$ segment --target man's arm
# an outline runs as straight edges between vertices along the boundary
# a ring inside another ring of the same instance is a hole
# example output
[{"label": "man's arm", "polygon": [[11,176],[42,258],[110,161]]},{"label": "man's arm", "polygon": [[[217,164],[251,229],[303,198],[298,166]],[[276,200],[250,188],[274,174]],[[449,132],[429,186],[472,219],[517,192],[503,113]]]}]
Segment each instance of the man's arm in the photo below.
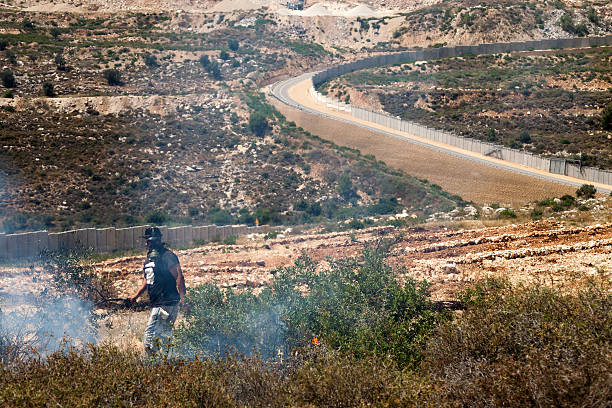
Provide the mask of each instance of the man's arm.
[{"label": "man's arm", "polygon": [[146,279],[143,278],[143,282],[142,285],[136,294],[130,297],[129,300],[132,302],[136,301],[137,298],[143,294],[146,289],[147,285]]},{"label": "man's arm", "polygon": [[177,289],[180,295],[182,301],[186,293],[186,290],[184,278],[180,265],[181,264],[176,264],[170,268],[170,271],[172,275],[175,279],[176,281]]}]

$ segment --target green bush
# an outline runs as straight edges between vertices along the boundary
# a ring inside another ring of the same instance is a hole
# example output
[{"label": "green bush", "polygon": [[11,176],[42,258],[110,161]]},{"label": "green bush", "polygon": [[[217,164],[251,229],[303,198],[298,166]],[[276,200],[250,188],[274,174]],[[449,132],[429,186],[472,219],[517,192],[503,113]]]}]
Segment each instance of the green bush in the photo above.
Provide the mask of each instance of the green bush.
[{"label": "green bush", "polygon": [[207,70],[213,79],[217,80],[221,80],[222,79],[222,75],[218,64],[216,61],[211,61],[206,67]]},{"label": "green bush", "polygon": [[608,103],[610,104],[607,104],[602,113],[601,120],[601,125],[604,130],[612,130],[612,103]]},{"label": "green bush", "polygon": [[580,198],[589,199],[594,198],[597,191],[595,187],[593,185],[587,184],[583,184],[576,192],[576,196]]},{"label": "green bush", "polygon": [[45,82],[42,85],[43,96],[51,97],[55,96],[54,87],[52,83],[50,82]]},{"label": "green bush", "polygon": [[501,211],[500,212],[498,216],[501,219],[506,219],[515,218],[517,217],[515,212],[513,210],[509,209],[505,209]]},{"label": "green bush", "polygon": [[208,55],[202,55],[199,60],[200,64],[204,67],[208,67],[210,63],[210,59],[209,59]]},{"label": "green bush", "polygon": [[267,119],[265,115],[259,112],[255,111],[250,114],[248,125],[249,126],[249,130],[259,137],[263,137],[268,129],[269,125]]},{"label": "green bush", "polygon": [[55,57],[55,59],[54,59],[57,69],[61,71],[66,71],[68,70],[67,65],[67,63],[65,59],[61,53],[58,53]]},{"label": "green bush", "polygon": [[146,53],[143,58],[144,58],[144,62],[147,67],[153,68],[159,66],[156,56],[148,53]]},{"label": "green bush", "polygon": [[237,240],[237,236],[236,235],[232,235],[227,237],[223,240],[223,244],[228,245],[235,245]]},{"label": "green bush", "polygon": [[570,294],[564,287],[551,288],[536,284],[528,286],[513,286],[506,281],[492,280],[480,282],[460,296],[467,309],[462,316],[451,323],[442,324],[430,341],[423,366],[423,373],[439,380],[439,394],[435,399],[440,406],[587,406],[594,401],[609,401],[612,396],[609,380],[612,364],[612,356],[609,349],[612,338],[612,299],[610,283],[603,276],[595,278]]},{"label": "green bush", "polygon": [[239,45],[239,44],[238,40],[234,39],[229,39],[228,42],[228,48],[233,51],[235,52],[238,51]]},{"label": "green bush", "polygon": [[356,190],[353,185],[349,172],[345,172],[337,179],[337,190],[340,196],[345,200],[351,202],[355,201],[358,197]]},{"label": "green bush", "polygon": [[115,86],[120,86],[124,84],[122,80],[122,77],[120,72],[116,69],[107,69],[103,71],[103,77],[107,80],[108,84],[108,85]]},{"label": "green bush", "polygon": [[165,223],[169,218],[168,214],[160,209],[156,209],[146,215],[146,221],[151,224],[157,225],[161,225]]},{"label": "green bush", "polygon": [[16,86],[16,81],[15,77],[13,73],[10,69],[6,69],[1,72],[0,73],[0,78],[4,87],[9,88],[15,88]]},{"label": "green bush", "polygon": [[433,310],[426,283],[408,279],[403,287],[395,277],[395,272],[383,260],[391,244],[387,242],[379,242],[376,247],[366,248],[361,257],[332,262],[329,269],[316,272],[316,264],[308,258],[300,258],[294,266],[275,271],[275,281],[258,296],[247,290],[238,294],[230,290],[223,291],[212,285],[205,285],[189,290],[186,300],[191,307],[177,333],[177,344],[191,354],[220,355],[232,347],[242,353],[257,351],[267,358],[283,355],[289,350],[307,344],[314,338],[332,348],[359,358],[370,356],[388,356],[401,366],[416,366],[420,358],[422,346],[435,326],[439,316]]},{"label": "green bush", "polygon": [[216,208],[212,208],[214,209],[209,210],[207,220],[211,223],[217,225],[230,225],[236,223],[234,218],[229,211]]}]

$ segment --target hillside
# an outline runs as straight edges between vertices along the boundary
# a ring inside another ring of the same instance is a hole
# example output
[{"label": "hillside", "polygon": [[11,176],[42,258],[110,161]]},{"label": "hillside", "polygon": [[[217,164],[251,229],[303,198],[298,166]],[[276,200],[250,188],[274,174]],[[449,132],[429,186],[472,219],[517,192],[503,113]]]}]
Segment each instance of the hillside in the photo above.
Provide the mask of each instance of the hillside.
[{"label": "hillside", "polygon": [[[99,1],[43,3],[29,0],[20,2],[6,1],[0,13],[0,63],[2,67],[0,182],[0,215],[6,232],[40,228],[57,230],[89,225],[130,225],[142,223],[235,222],[297,223],[350,218],[381,212],[412,211],[423,219],[435,212],[452,210],[461,199],[444,192],[440,188],[390,168],[376,158],[330,144],[289,123],[264,102],[256,89],[276,79],[378,51],[444,43],[465,43],[586,34],[561,32],[555,16],[561,11],[574,15],[575,28],[587,17],[586,30],[591,34],[606,33],[609,27],[608,5],[593,3],[593,8],[580,9],[568,3],[543,4],[492,2],[479,6],[472,4],[388,3],[355,4],[310,3],[300,12],[265,2],[137,2]],[[485,23],[502,10],[510,10],[493,30]],[[526,22],[516,29],[516,18]]]},{"label": "hillside", "polygon": [[[208,34],[166,32],[173,17],[162,15],[99,16],[90,18],[64,13],[57,15],[5,11],[3,19],[6,34],[2,34],[5,89],[2,100],[0,173],[3,183],[1,216],[7,232],[29,229],[65,229],[80,225],[129,225],[147,222],[195,222],[292,223],[393,211],[405,207],[419,212],[420,216],[454,208],[459,199],[392,169],[370,157],[325,142],[290,124],[264,102],[254,87],[267,78],[283,74],[291,65],[319,63],[329,57],[320,47],[288,41],[279,44],[266,36],[275,26],[262,16],[262,23],[250,28],[229,26]],[[289,47],[291,59],[281,54],[282,47]]]}]

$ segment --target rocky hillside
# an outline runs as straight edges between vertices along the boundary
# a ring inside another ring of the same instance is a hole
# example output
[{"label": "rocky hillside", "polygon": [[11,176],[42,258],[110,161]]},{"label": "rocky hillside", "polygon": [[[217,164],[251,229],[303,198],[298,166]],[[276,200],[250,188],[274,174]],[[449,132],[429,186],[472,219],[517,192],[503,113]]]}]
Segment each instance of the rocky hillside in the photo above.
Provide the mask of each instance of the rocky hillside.
[{"label": "rocky hillside", "polygon": [[[303,66],[327,62],[330,54],[320,47],[287,39],[273,40],[274,23],[262,15],[251,25],[233,27],[240,17],[210,33],[192,34],[182,18],[161,14],[98,15],[89,17],[69,13],[51,14],[5,11],[2,17],[4,34],[0,34],[2,79],[0,176],[2,183],[0,214],[6,232],[37,228],[64,229],[80,225],[125,225],[143,223],[195,222],[292,223],[384,213],[410,208],[423,217],[441,210],[451,210],[460,199],[405,174],[390,169],[374,158],[327,143],[295,126],[267,105],[255,88],[269,79]],[[221,16],[210,17],[219,27]],[[176,26],[185,28],[177,33],[168,27]]]}]

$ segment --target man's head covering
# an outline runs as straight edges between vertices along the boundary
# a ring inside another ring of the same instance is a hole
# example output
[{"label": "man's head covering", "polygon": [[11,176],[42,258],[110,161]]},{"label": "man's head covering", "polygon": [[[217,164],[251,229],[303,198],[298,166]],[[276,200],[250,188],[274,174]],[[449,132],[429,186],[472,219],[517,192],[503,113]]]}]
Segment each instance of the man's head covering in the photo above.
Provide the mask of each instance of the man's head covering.
[{"label": "man's head covering", "polygon": [[155,241],[161,241],[162,235],[161,231],[156,227],[149,227],[145,229],[145,230],[143,238],[150,242]]}]

